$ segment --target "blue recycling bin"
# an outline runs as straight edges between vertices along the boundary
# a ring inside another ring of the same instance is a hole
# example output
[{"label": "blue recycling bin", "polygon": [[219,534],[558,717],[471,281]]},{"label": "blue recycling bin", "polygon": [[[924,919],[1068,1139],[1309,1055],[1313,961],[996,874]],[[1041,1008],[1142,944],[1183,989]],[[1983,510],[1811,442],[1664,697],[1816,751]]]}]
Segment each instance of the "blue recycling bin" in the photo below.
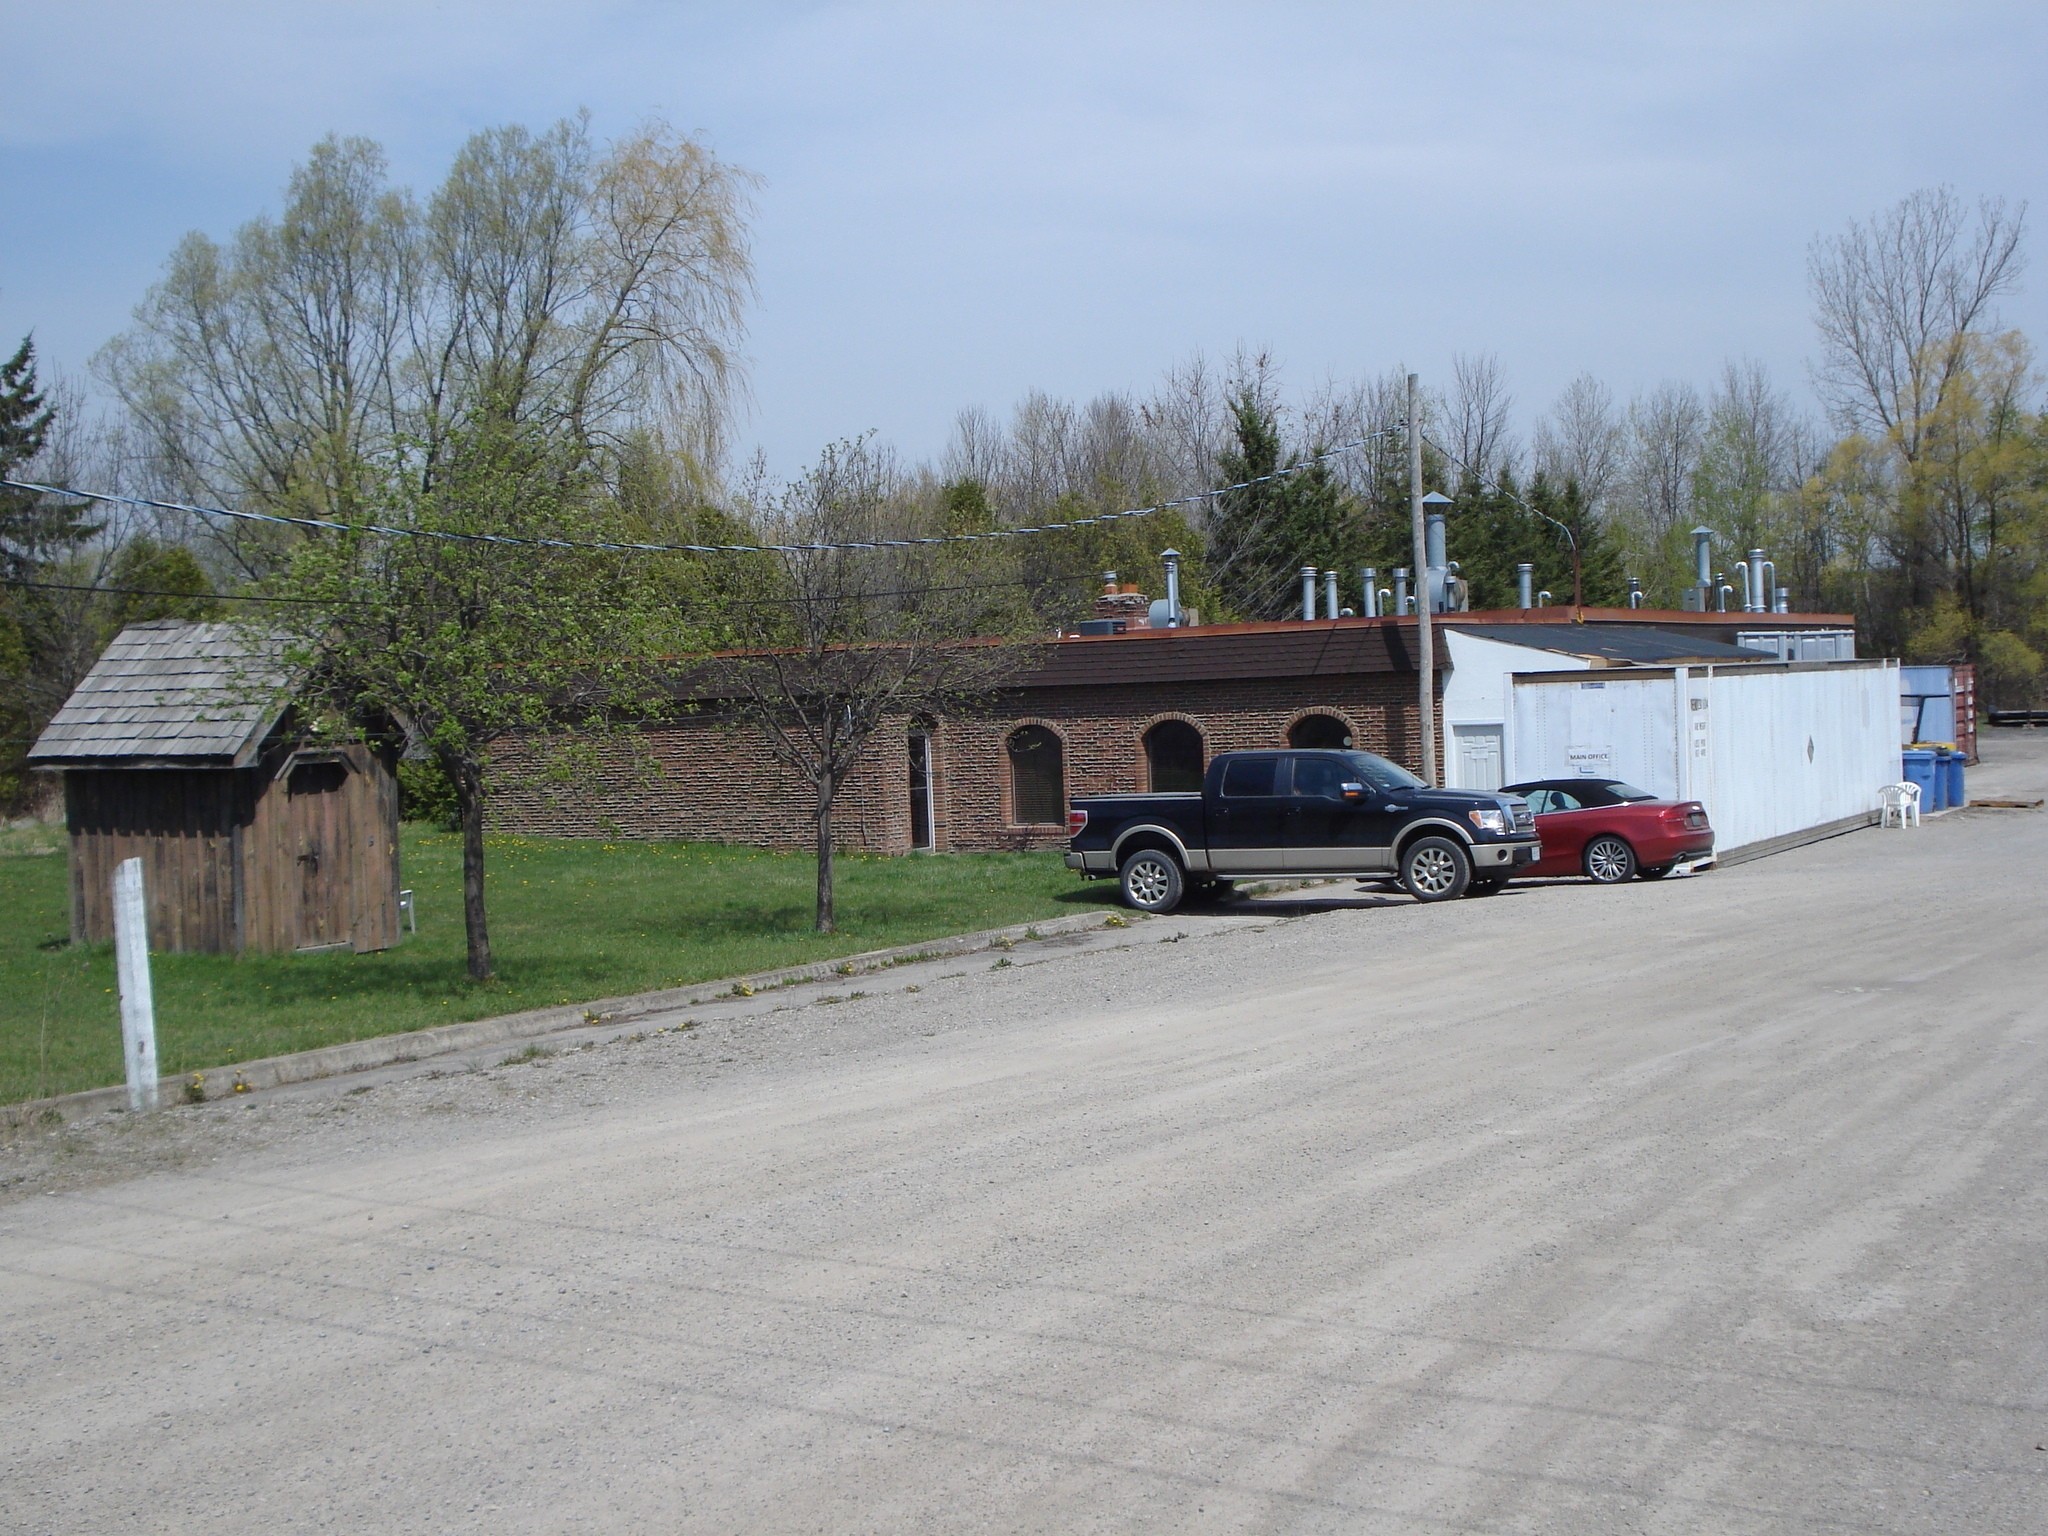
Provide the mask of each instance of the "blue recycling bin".
[{"label": "blue recycling bin", "polygon": [[1951,753],[1947,746],[1936,746],[1931,749],[1933,754],[1932,775],[1933,782],[1932,799],[1926,803],[1926,808],[1938,812],[1950,808],[1948,793],[1948,761]]},{"label": "blue recycling bin", "polygon": [[1929,813],[1938,808],[1936,799],[1938,779],[1935,754],[1931,749],[1909,748],[1902,751],[1903,781],[1919,786],[1921,793],[1921,809]]},{"label": "blue recycling bin", "polygon": [[1944,775],[1944,797],[1949,808],[1962,808],[1968,804],[1965,783],[1966,755],[1960,746],[1951,751],[1940,765]]}]

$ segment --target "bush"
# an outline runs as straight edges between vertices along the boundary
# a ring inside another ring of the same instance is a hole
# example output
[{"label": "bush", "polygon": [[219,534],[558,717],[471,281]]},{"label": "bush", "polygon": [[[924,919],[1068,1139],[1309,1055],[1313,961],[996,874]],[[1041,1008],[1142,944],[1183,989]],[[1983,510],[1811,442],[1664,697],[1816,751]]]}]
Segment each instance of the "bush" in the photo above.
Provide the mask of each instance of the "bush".
[{"label": "bush", "polygon": [[444,831],[459,830],[456,796],[453,785],[438,765],[430,760],[404,760],[399,763],[397,773],[400,796],[400,813],[403,820],[430,824]]}]

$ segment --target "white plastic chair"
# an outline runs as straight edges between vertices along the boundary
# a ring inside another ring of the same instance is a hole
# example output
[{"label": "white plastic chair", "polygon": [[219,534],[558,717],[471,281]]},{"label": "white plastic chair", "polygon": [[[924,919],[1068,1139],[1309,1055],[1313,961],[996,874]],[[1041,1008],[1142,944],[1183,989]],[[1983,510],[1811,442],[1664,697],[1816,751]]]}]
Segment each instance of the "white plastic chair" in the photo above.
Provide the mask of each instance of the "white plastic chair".
[{"label": "white plastic chair", "polygon": [[1880,827],[1892,825],[1894,821],[1903,831],[1909,823],[1917,828],[1920,824],[1921,786],[1910,781],[1884,785],[1880,790]]}]

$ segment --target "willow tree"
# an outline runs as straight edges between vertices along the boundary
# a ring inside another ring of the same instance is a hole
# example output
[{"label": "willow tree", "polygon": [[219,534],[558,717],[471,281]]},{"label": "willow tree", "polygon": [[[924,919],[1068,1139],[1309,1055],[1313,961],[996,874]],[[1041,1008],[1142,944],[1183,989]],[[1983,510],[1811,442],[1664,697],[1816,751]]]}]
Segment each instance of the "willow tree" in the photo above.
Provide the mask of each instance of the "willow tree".
[{"label": "willow tree", "polygon": [[[431,494],[453,439],[487,413],[602,470],[606,451],[633,433],[650,431],[703,462],[715,461],[739,377],[736,351],[752,272],[744,222],[751,177],[658,123],[600,147],[580,117],[537,133],[514,125],[479,132],[464,145],[441,184],[425,197],[389,184],[383,151],[366,138],[323,139],[290,178],[280,214],[256,218],[225,242],[194,232],[179,244],[127,330],[96,362],[145,434],[159,479],[193,497],[241,507],[351,522],[388,499],[395,480]],[[235,563],[258,576],[287,562],[293,534],[233,522],[212,529]]]},{"label": "willow tree", "polygon": [[226,242],[191,234],[100,366],[152,444],[158,476],[196,497],[305,522],[220,521],[211,531],[236,565],[290,596],[295,650],[326,700],[350,718],[394,721],[446,771],[462,826],[469,973],[482,980],[493,972],[484,898],[485,759],[499,736],[610,717],[638,685],[613,658],[646,652],[647,592],[658,586],[662,557],[549,547],[546,540],[598,543],[632,536],[621,465],[652,442],[703,467],[715,462],[739,376],[735,353],[752,276],[744,223],[749,177],[659,124],[599,147],[581,117],[540,132],[502,126],[471,137],[439,186],[423,198],[388,183],[383,153],[369,140],[328,138],[292,176],[281,214],[252,221]]}]

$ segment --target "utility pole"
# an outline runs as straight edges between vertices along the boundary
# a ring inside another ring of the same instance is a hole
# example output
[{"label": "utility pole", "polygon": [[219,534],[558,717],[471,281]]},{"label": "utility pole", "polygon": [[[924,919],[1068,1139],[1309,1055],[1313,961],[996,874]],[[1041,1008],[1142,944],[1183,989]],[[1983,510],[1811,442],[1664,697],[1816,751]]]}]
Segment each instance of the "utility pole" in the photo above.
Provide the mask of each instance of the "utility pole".
[{"label": "utility pole", "polygon": [[1433,788],[1438,782],[1435,725],[1433,634],[1423,502],[1421,412],[1418,374],[1407,375],[1407,426],[1413,555],[1413,569],[1423,575],[1416,585],[1417,632],[1418,636],[1419,716],[1421,739],[1421,778]]}]

